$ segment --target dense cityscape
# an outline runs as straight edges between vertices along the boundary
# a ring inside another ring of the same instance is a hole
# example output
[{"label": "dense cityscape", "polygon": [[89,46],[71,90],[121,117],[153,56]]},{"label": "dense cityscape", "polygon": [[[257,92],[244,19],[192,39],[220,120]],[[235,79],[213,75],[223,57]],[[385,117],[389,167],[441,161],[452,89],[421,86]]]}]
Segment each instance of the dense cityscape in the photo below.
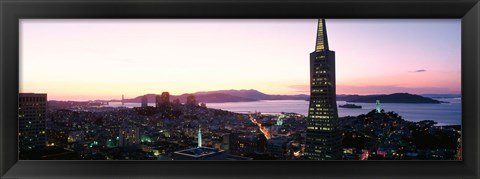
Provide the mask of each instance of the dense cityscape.
[{"label": "dense cityscape", "polygon": [[155,96],[155,105],[150,107],[147,95],[143,96],[140,107],[127,108],[123,104],[119,107],[109,107],[108,102],[88,101],[84,102],[72,101],[50,101],[45,93],[19,93],[19,152],[20,160],[461,160],[461,125],[438,126],[435,121],[427,120],[416,122],[407,121],[394,111],[384,111],[377,100],[376,108],[367,113],[356,116],[338,117],[336,100],[335,53],[329,49],[324,18],[320,19],[318,23],[315,51],[310,54],[310,93],[308,115],[286,112],[275,114],[265,114],[261,112],[238,113],[225,110],[210,108],[203,101],[197,100],[195,95],[190,95],[183,101],[177,98],[172,98],[168,91]]},{"label": "dense cityscape", "polygon": [[[32,102],[46,108],[45,113],[46,129],[37,128],[33,129],[38,136],[45,135],[46,141],[35,144],[23,139],[20,133],[21,144],[25,144],[20,152],[21,159],[98,160],[168,160],[183,159],[177,151],[199,148],[199,130],[201,130],[200,147],[206,150],[211,150],[210,155],[185,159],[192,160],[304,160],[307,120],[306,116],[294,113],[272,114],[244,114],[209,108],[196,102],[193,95],[184,105],[177,100],[170,102],[167,93],[163,93],[154,107],[144,103],[142,107],[129,108],[123,107],[115,108],[92,102],[58,102],[49,104],[45,101]],[[433,121],[410,122],[404,120],[397,113],[374,109],[370,113],[358,116],[342,117],[336,122],[342,132],[342,160],[388,160],[429,159],[456,160],[460,158],[460,126],[435,126]],[[39,94],[21,94],[21,99],[36,96],[47,96]],[[29,108],[28,102],[22,102],[24,108]],[[36,111],[35,115],[44,111]],[[30,145],[35,147],[29,150]]]}]

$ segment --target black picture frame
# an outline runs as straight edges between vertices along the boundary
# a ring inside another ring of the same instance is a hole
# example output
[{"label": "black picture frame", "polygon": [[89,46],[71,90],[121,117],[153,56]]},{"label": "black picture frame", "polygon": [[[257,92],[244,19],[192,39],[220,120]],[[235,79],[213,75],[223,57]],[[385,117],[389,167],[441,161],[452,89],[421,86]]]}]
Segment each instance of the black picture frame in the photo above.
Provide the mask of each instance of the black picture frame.
[{"label": "black picture frame", "polygon": [[[479,136],[480,71],[480,4],[478,0],[310,0],[154,0],[61,0],[0,0],[0,7],[0,46],[0,73],[0,178],[209,178],[465,178],[480,178],[480,140]],[[309,161],[206,161],[198,162],[176,161],[161,162],[157,161],[18,161],[17,119],[19,80],[19,19],[26,18],[126,18],[130,19],[143,18],[319,18],[462,18],[461,42],[462,46],[462,121],[463,161],[327,161],[323,162]]]}]

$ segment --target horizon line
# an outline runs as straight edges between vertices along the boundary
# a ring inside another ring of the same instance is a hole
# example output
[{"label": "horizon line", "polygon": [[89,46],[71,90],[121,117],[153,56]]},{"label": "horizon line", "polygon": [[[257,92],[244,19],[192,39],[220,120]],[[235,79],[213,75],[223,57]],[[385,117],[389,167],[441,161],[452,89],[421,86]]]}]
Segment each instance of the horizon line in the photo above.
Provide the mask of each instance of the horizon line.
[{"label": "horizon line", "polygon": [[[174,94],[170,94],[170,92],[166,91],[163,91],[159,93],[148,93],[141,95],[135,95],[135,97],[127,98],[124,99],[132,99],[143,96],[148,95],[160,95],[164,92],[168,92],[170,96],[178,96],[191,94],[193,95],[196,93],[212,92],[223,91],[231,91],[229,90],[236,91],[256,91],[262,93],[266,95],[283,95],[288,96],[303,95],[310,96],[310,94],[296,93],[298,94],[269,94],[253,89],[222,89],[224,90],[204,91],[199,91],[191,93]],[[463,94],[461,92],[441,93],[419,93],[399,92],[393,92],[389,93],[337,93],[336,96],[341,95],[357,95],[361,96],[374,95],[387,95],[400,93],[404,93],[418,95],[459,95]],[[85,101],[83,102],[94,101],[104,101],[119,100],[123,100],[120,98],[118,99],[86,99],[82,100],[62,99],[50,99],[47,101],[73,101],[80,102]],[[50,93],[34,92],[19,92],[19,94],[46,94],[48,95]],[[122,97],[123,94],[118,95]]]}]

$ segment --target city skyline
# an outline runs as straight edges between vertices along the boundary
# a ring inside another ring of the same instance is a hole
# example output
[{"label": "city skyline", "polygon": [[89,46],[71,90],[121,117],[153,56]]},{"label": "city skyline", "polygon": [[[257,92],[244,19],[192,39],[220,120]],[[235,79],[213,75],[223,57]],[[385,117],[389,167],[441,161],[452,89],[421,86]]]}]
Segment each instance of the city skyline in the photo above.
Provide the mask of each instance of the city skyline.
[{"label": "city skyline", "polygon": [[[243,39],[245,43],[230,39],[225,40],[235,45],[227,48],[248,46],[258,51],[223,51],[213,46],[227,44],[200,40],[205,45],[191,46],[186,53],[178,52],[169,60],[154,60],[149,63],[135,62],[128,66],[117,66],[115,62],[107,63],[99,58],[99,54],[89,57],[82,53],[63,51],[60,46],[56,49],[58,56],[51,54],[51,61],[31,66],[26,65],[25,69],[37,70],[38,76],[33,76],[30,70],[20,76],[39,78],[39,83],[49,84],[48,89],[63,89],[65,93],[74,96],[76,92],[94,98],[102,92],[122,92],[121,101],[79,101],[47,100],[47,93],[19,93],[18,119],[19,159],[24,160],[259,160],[462,160],[461,124],[461,97],[454,95],[428,95],[423,96],[404,93],[365,96],[351,95],[337,96],[337,70],[343,51],[338,52],[330,43],[328,35],[327,24],[325,19],[317,19],[315,45],[310,51],[308,63],[309,84],[291,85],[298,82],[295,76],[306,70],[297,71],[292,67],[282,70],[284,57],[290,51],[271,44],[278,54],[263,49],[261,45],[254,45],[258,40]],[[418,61],[419,53],[405,53],[397,48],[398,53],[391,53],[385,58],[404,58],[402,54],[411,55],[405,60],[392,62],[386,65],[379,59],[360,61],[370,67],[352,67],[347,71],[356,77],[376,75],[368,80],[350,82],[345,85],[364,83],[368,86],[385,85],[385,79],[418,89],[424,88],[417,81],[426,80],[421,84],[442,87],[434,80],[444,80],[445,84],[452,83],[444,76],[430,76],[431,69],[420,69],[407,72],[423,74],[428,77],[412,78],[402,73],[395,78],[391,77]],[[181,95],[170,95],[170,88],[160,93],[150,94],[131,99],[123,93],[132,89],[137,93],[146,87],[141,82],[151,82],[146,86],[168,85],[169,80],[177,83],[186,90],[209,88],[230,84],[234,86],[257,85],[263,80],[267,93],[290,93],[279,87],[287,85],[292,93],[297,93],[307,86],[309,95],[268,95],[255,90],[227,90]],[[135,39],[146,42],[143,38],[118,37],[126,44],[121,45],[115,44],[105,45],[131,51],[131,53],[161,57],[150,52],[167,52],[169,47],[139,53],[131,45]],[[134,43],[140,47],[156,47],[155,44],[176,46],[183,43],[182,38],[175,38],[173,42],[153,42],[149,45]],[[237,57],[250,56],[254,59],[264,52],[266,59],[248,63]],[[373,48],[368,51],[372,57],[382,56],[385,49]],[[433,67],[451,70],[455,63],[443,67],[437,58]],[[76,62],[67,58],[61,59],[63,53],[77,59],[76,64],[64,64]],[[61,39],[65,47],[79,42]],[[94,60],[97,71],[84,61]],[[181,83],[203,81],[201,86]],[[227,64],[216,60],[220,57],[229,59]],[[107,38],[93,40],[93,42],[104,41],[111,43]],[[194,37],[186,37],[187,42],[198,40]],[[221,36],[213,35],[211,41],[217,41]],[[230,59],[234,62],[242,61],[236,66],[232,66]],[[185,28],[194,32],[202,28]],[[388,86],[378,89],[387,93]],[[129,53],[118,52],[109,54],[124,55]],[[90,80],[107,83],[92,84]],[[189,35],[175,32],[169,35]],[[121,84],[120,88],[113,88],[115,83]],[[48,92],[48,96],[56,96],[55,92]],[[41,78],[42,74],[55,76]],[[345,115],[347,109],[354,115]],[[171,65],[172,59],[180,63]],[[147,66],[152,67],[150,71],[145,71]],[[148,105],[153,99],[155,106]],[[213,31],[210,25],[206,31]],[[219,103],[224,106],[209,105]],[[287,39],[280,35],[278,39]],[[429,51],[425,47],[420,51]],[[364,58],[360,54],[355,58]],[[104,89],[99,92],[92,89]],[[387,104],[381,107],[381,101]],[[62,66],[56,68],[50,65]]]},{"label": "city skyline", "polygon": [[[67,20],[21,20],[21,53],[20,92],[36,92],[49,94],[49,99],[58,100],[69,100],[118,99],[122,93],[128,98],[150,93],[158,93],[168,91],[174,95],[204,91],[231,89],[255,89],[268,94],[308,94],[308,62],[304,60],[316,42],[310,37],[316,33],[316,18],[302,20]],[[460,20],[327,20],[331,39],[330,47],[338,53],[337,60],[337,94],[370,94],[408,92],[417,94],[432,93],[460,93]]]}]

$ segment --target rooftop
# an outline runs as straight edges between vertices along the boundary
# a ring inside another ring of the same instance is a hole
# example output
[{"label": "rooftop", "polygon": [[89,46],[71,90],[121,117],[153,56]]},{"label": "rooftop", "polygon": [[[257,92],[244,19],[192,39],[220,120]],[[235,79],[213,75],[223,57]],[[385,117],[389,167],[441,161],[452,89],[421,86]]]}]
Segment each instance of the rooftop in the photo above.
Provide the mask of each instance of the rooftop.
[{"label": "rooftop", "polygon": [[22,97],[45,97],[48,95],[45,93],[19,93],[19,96]]},{"label": "rooftop", "polygon": [[223,152],[223,150],[216,149],[207,147],[200,147],[196,148],[187,149],[183,150],[174,152],[177,154],[185,155],[193,157],[201,157],[214,154],[219,152]]}]

